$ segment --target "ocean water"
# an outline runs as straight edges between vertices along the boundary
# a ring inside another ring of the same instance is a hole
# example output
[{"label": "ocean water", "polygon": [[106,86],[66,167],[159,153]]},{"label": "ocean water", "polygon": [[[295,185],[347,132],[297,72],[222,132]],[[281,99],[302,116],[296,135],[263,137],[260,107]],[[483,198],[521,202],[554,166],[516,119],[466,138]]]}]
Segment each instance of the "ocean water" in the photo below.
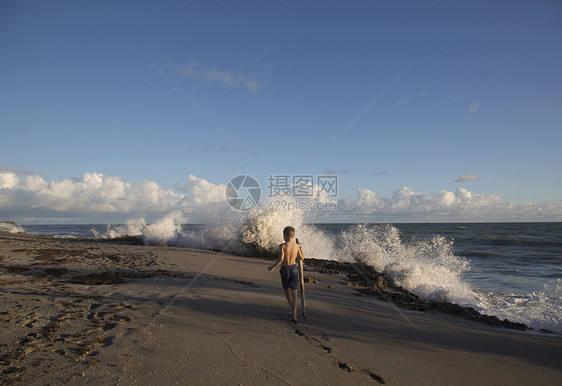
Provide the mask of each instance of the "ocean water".
[{"label": "ocean water", "polygon": [[109,238],[127,235],[143,235],[145,243],[218,250],[230,253],[249,255],[275,251],[282,238],[282,229],[287,225],[293,225],[303,245],[305,256],[329,260],[364,262],[387,274],[394,282],[427,299],[442,300],[474,308],[481,313],[526,324],[535,329],[547,329],[562,334],[562,223],[506,223],[410,224],[303,224],[303,213],[257,209],[245,214],[209,219],[205,224],[185,225],[186,218],[178,213],[173,213],[148,226],[141,217],[122,225],[23,225],[24,232],[65,237]]}]

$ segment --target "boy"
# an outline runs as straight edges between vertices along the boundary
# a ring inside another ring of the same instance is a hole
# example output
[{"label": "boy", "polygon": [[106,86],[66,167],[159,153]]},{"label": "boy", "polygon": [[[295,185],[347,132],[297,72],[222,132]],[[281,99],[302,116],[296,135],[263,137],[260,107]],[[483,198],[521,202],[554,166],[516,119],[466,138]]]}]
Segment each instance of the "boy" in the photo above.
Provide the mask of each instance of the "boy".
[{"label": "boy", "polygon": [[294,323],[298,323],[297,314],[297,291],[299,279],[298,267],[296,263],[298,258],[304,261],[304,256],[300,245],[293,241],[295,234],[295,229],[289,225],[283,231],[283,235],[285,243],[279,245],[279,258],[273,266],[268,267],[268,271],[271,272],[281,263],[281,267],[280,271],[282,284],[285,294],[293,313],[292,320]]}]

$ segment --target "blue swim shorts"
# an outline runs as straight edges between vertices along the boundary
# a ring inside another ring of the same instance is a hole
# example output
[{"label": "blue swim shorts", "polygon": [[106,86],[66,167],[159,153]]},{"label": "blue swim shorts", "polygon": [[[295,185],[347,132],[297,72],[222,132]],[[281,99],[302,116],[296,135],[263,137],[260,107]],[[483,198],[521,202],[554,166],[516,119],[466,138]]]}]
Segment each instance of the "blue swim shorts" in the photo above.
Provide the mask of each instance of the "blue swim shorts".
[{"label": "blue swim shorts", "polygon": [[298,268],[297,263],[293,265],[281,266],[280,271],[281,279],[283,288],[286,289],[297,290],[298,286],[299,278]]}]

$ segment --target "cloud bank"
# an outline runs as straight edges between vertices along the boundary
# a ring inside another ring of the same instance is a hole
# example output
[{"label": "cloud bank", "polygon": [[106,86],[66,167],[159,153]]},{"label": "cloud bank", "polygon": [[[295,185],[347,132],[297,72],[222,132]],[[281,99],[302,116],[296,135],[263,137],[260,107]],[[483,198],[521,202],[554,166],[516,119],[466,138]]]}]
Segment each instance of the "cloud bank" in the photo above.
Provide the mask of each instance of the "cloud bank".
[{"label": "cloud bank", "polygon": [[177,210],[187,214],[199,211],[210,204],[223,205],[225,185],[215,185],[189,174],[186,184],[181,187],[181,194],[163,188],[153,181],[133,182],[123,181],[121,177],[107,176],[97,172],[87,173],[78,178],[47,182],[40,176],[18,176],[15,172],[0,172],[0,216],[11,218],[54,218],[61,217],[74,220],[82,219],[86,222],[92,222],[92,219],[103,218],[127,219],[129,215],[155,217]]},{"label": "cloud bank", "polygon": [[[2,171],[0,175],[0,220],[12,220],[18,222],[56,222],[61,221],[89,223],[100,221],[122,223],[133,217],[142,216],[150,221],[175,211],[183,213],[190,222],[209,214],[226,213],[231,211],[225,199],[225,185],[212,183],[204,179],[189,175],[184,185],[175,192],[161,187],[153,181],[127,182],[120,177],[108,176],[94,172],[84,174],[79,178],[47,181],[38,175],[20,175],[10,171]],[[379,195],[368,189],[358,189],[354,199],[341,198],[337,203],[337,210],[329,213],[308,212],[309,221],[330,221],[411,222],[440,221],[562,221],[562,202],[542,204],[504,202],[499,196],[474,193],[464,188],[453,191],[442,190],[435,193],[420,192],[403,186],[390,196]],[[336,203],[325,193],[315,201]]]}]

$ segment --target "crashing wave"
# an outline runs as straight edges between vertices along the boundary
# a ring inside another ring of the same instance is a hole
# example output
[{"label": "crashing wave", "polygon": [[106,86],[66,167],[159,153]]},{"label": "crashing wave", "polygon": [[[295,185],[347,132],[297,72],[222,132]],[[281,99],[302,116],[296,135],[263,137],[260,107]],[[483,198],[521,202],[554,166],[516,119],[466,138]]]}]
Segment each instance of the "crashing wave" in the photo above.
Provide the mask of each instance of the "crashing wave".
[{"label": "crashing wave", "polygon": [[1,221],[0,224],[0,232],[19,233],[23,233],[25,232],[23,228],[18,224],[14,222],[8,221]]}]

